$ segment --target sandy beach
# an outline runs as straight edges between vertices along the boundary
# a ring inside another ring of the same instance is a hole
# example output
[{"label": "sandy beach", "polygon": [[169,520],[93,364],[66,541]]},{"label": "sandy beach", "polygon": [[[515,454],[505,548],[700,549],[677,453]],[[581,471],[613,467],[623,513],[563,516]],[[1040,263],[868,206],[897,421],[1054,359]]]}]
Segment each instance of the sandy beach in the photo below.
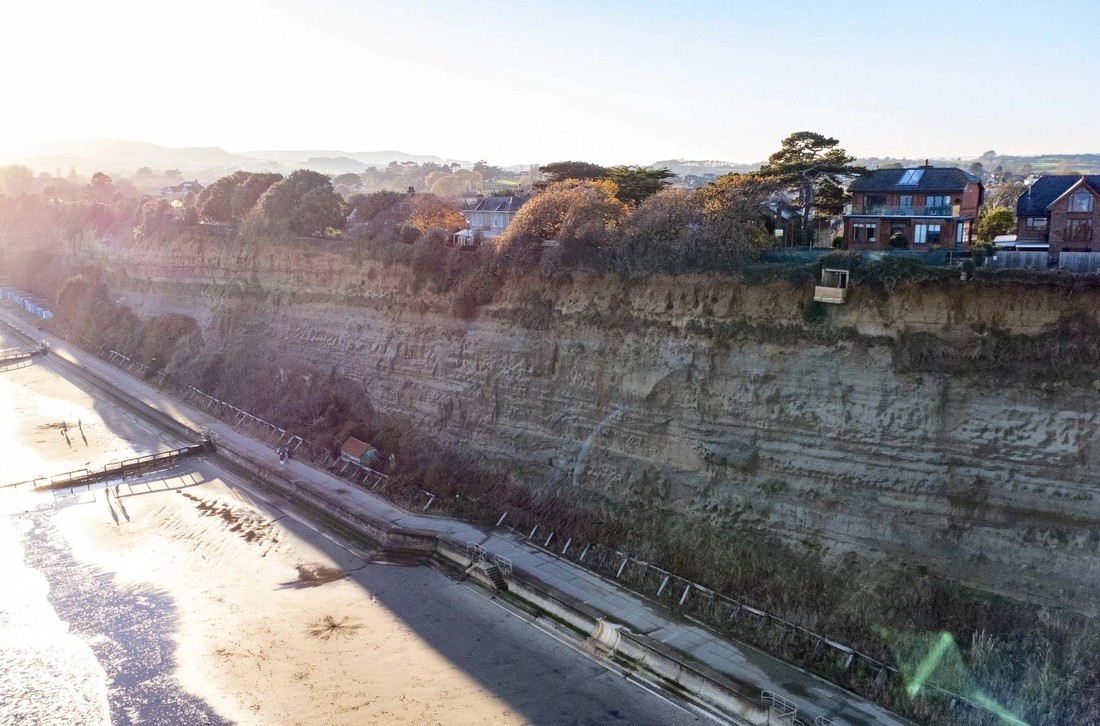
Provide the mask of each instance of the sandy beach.
[{"label": "sandy beach", "polygon": [[0,485],[85,468],[97,468],[107,463],[172,448],[179,445],[144,423],[94,397],[90,392],[71,383],[44,365],[33,363],[0,371]]},{"label": "sandy beach", "polygon": [[[245,486],[207,460],[194,459],[169,472],[73,491],[0,491],[0,520],[22,534],[21,553],[29,573],[42,572],[41,599],[18,607],[57,612],[48,625],[67,633],[65,647],[78,650],[90,684],[98,677],[102,696],[89,686],[91,709],[103,698],[109,703],[110,723],[371,724],[513,724],[694,723],[697,718],[621,679],[492,602],[489,594],[431,569],[372,562],[372,552],[352,553],[253,496]],[[39,365],[0,372],[0,437],[8,480],[99,464],[173,445],[161,435]],[[45,698],[36,672],[11,687],[27,705]],[[67,423],[68,442],[54,423],[80,420],[76,435]],[[0,638],[4,636],[5,604],[0,597]],[[56,718],[35,723],[67,723],[62,708]],[[91,652],[105,671],[86,661]]]},{"label": "sandy beach", "polygon": [[[221,716],[238,723],[276,724],[431,723],[521,723],[525,721],[439,654],[370,591],[376,574],[365,570],[394,570],[382,565],[370,566],[289,519],[273,520],[214,476],[203,476],[205,483],[167,492],[157,487],[186,485],[187,479],[156,481],[149,487],[121,485],[118,496],[99,490],[95,500],[64,508],[54,519],[81,559],[131,584],[150,584],[172,597],[179,614],[177,677],[186,690],[203,696]],[[407,583],[415,589],[453,585],[436,573],[424,571]],[[120,515],[117,525],[111,507]]]}]

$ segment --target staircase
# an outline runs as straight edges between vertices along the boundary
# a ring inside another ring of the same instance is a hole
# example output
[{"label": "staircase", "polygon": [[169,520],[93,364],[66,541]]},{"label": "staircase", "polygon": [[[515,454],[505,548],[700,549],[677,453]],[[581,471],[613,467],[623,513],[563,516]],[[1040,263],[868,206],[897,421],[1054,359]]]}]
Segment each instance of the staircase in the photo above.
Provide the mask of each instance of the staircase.
[{"label": "staircase", "polygon": [[482,568],[492,582],[495,588],[499,591],[508,591],[508,586],[499,567],[495,564],[488,562],[484,562]]}]

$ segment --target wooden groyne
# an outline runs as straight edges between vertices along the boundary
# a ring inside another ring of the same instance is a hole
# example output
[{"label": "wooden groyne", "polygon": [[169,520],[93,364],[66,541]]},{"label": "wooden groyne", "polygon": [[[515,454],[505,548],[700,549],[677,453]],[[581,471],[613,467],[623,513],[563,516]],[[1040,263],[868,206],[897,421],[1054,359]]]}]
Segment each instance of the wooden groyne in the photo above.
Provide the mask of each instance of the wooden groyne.
[{"label": "wooden groyne", "polygon": [[215,452],[213,441],[205,440],[201,443],[172,450],[110,463],[97,470],[80,469],[49,476],[0,485],[0,489],[26,487],[37,489],[53,489],[83,486],[171,468],[183,459]]}]

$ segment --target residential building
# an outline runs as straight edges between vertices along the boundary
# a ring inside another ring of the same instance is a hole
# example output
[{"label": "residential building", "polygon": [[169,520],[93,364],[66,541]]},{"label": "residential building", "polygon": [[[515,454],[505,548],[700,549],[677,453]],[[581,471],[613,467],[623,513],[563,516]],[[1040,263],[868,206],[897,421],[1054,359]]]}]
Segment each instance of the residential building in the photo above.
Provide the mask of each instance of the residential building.
[{"label": "residential building", "polygon": [[499,195],[485,198],[473,206],[463,211],[467,224],[466,228],[456,233],[453,238],[456,245],[462,247],[475,247],[502,234],[505,229],[528,198],[522,195]]},{"label": "residential building", "polygon": [[1056,256],[1063,252],[1100,252],[1100,175],[1051,175],[1040,177],[1028,186],[1028,190],[1017,199],[1017,243],[1047,244],[1052,255]]},{"label": "residential building", "polygon": [[855,180],[847,187],[853,201],[844,208],[844,248],[860,250],[896,247],[918,250],[940,247],[964,248],[971,244],[979,208],[983,200],[984,190],[979,178],[961,169],[924,166],[915,168],[879,169]]},{"label": "residential building", "polygon": [[186,181],[179,184],[162,187],[159,191],[159,196],[171,199],[181,199],[187,196],[189,193],[197,196],[205,187],[197,181]]}]

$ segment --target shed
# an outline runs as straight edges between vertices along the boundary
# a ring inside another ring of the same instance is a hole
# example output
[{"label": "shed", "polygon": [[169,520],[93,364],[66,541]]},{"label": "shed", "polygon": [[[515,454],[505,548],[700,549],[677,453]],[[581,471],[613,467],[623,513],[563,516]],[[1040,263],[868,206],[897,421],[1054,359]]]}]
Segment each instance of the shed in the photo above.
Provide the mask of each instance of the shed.
[{"label": "shed", "polygon": [[823,269],[821,275],[821,284],[816,286],[814,290],[814,301],[837,304],[845,303],[850,271],[842,269]]},{"label": "shed", "polygon": [[377,458],[380,452],[374,447],[350,435],[341,446],[341,450],[340,459],[363,466],[369,467]]}]

